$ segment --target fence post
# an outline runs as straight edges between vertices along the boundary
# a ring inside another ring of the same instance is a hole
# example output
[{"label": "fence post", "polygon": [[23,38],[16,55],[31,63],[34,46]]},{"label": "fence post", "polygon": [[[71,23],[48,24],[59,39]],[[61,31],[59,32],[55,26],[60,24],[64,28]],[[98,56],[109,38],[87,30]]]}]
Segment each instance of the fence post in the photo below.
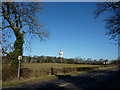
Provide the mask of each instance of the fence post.
[{"label": "fence post", "polygon": [[54,75],[54,68],[51,68],[51,75]]},{"label": "fence post", "polygon": [[20,78],[20,61],[19,59],[18,71],[18,81]]}]

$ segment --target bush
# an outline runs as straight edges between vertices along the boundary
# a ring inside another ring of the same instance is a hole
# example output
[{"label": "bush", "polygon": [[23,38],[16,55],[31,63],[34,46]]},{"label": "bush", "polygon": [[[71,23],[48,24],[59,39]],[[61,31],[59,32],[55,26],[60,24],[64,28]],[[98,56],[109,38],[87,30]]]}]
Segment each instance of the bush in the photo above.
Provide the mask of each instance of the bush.
[{"label": "bush", "polygon": [[75,69],[73,68],[63,68],[63,73],[68,73],[75,72]]},{"label": "bush", "polygon": [[2,70],[2,81],[7,81],[12,80],[17,78],[17,71],[18,71],[17,67],[9,65],[10,64],[5,64],[7,65],[3,65]]},{"label": "bush", "polygon": [[[5,81],[13,80],[17,79],[18,71],[18,67],[9,65],[10,64],[4,64],[2,68],[2,80]],[[21,68],[20,73],[20,77],[25,78],[29,78],[33,76],[33,70],[26,68]]]},{"label": "bush", "polygon": [[33,70],[32,70],[28,68],[23,68],[19,71],[21,71],[20,74],[21,77],[24,78],[29,78],[33,76]]},{"label": "bush", "polygon": [[10,62],[12,66],[18,66],[18,62],[19,64],[18,60],[11,60]]}]

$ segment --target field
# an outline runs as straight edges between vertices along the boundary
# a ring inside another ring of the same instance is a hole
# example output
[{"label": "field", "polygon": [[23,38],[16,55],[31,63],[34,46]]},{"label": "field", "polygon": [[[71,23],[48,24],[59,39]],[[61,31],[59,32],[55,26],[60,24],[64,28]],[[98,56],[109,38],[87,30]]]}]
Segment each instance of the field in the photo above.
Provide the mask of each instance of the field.
[{"label": "field", "polygon": [[44,70],[42,69],[46,70],[44,69],[57,68],[73,68],[86,67],[93,67],[102,66],[100,65],[94,65],[80,64],[65,64],[61,63],[63,64],[57,63],[24,63],[21,65],[25,68],[28,68],[34,70]]},{"label": "field", "polygon": [[[96,70],[102,70],[106,69],[113,68],[113,66],[105,67],[103,67],[105,65],[95,65],[79,64],[65,64],[61,63],[63,64],[57,63],[22,63],[22,67],[25,68],[31,69],[29,70],[33,72],[25,71],[24,72],[25,77],[21,76],[21,78],[22,79],[18,80],[14,78],[10,79],[8,77],[8,80],[7,80],[2,83],[3,87],[12,86],[18,85],[22,84],[35,82],[45,80],[49,80],[57,78],[55,75],[50,75],[45,73],[50,72],[50,69],[53,68],[58,68],[57,71],[58,75],[78,75],[87,73],[91,71],[92,70],[85,71],[87,70],[81,71],[74,71],[76,69],[72,69],[73,68],[89,67],[96,67],[103,66],[99,68],[93,69]],[[11,70],[9,73],[9,69],[7,72],[4,72],[8,75],[11,75],[12,77]],[[67,72],[64,73],[63,70],[65,70],[65,68]],[[70,69],[66,69],[69,68],[70,68]],[[72,71],[70,70],[74,70]],[[5,78],[5,75],[4,76]]]}]

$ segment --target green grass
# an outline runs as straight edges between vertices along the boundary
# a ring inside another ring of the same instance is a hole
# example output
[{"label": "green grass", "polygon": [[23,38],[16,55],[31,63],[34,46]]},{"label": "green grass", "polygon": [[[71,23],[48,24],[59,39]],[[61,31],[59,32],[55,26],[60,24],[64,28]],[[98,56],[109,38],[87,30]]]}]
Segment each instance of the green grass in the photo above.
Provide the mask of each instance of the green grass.
[{"label": "green grass", "polygon": [[51,67],[56,68],[68,68],[81,67],[91,67],[102,66],[100,65],[92,65],[78,64],[67,64],[53,63],[22,63],[23,67],[25,68],[29,68],[33,70],[44,70],[42,69],[46,70],[44,69],[50,69]]},{"label": "green grass", "polygon": [[5,82],[2,82],[2,87],[16,86],[24,84],[28,83],[26,84],[31,83],[38,82],[48,80],[56,79],[56,76],[52,75],[50,76],[43,76],[36,78],[27,79],[13,80]]}]

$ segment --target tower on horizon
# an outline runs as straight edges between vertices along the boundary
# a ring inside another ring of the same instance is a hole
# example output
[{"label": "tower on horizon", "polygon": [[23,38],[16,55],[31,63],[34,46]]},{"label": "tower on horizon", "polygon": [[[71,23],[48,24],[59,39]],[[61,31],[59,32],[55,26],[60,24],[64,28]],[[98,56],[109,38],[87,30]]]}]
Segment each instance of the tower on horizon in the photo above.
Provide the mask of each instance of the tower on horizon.
[{"label": "tower on horizon", "polygon": [[63,56],[63,51],[60,50],[59,55],[60,58],[64,57]]}]

